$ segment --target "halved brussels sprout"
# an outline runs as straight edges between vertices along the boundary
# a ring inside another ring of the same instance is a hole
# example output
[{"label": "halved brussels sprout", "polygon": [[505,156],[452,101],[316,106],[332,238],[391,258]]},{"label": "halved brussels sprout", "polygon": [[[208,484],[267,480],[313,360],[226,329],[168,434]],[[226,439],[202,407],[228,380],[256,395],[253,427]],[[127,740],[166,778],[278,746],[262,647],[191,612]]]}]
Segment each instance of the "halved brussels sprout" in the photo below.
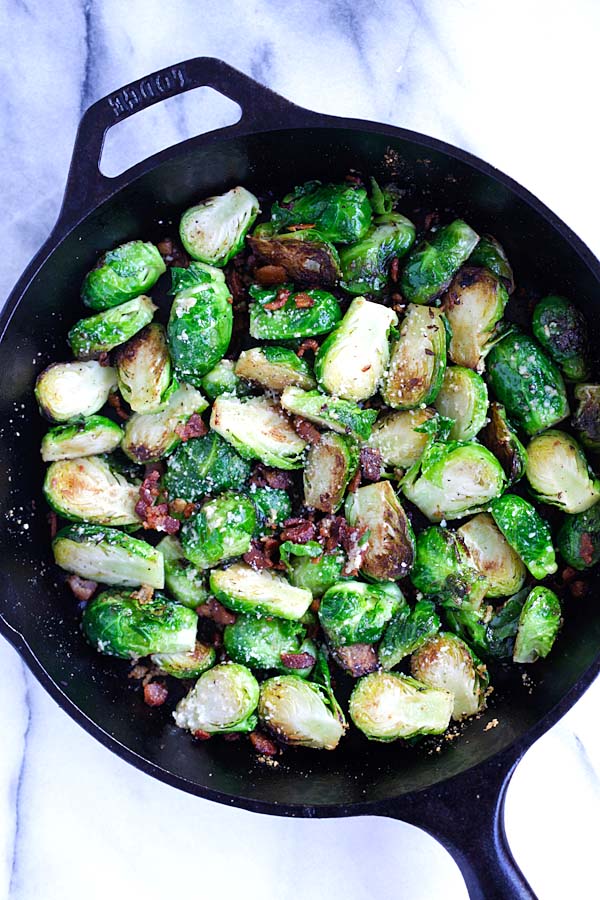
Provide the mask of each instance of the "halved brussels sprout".
[{"label": "halved brussels sprout", "polygon": [[317,553],[313,556],[306,556],[296,557],[291,561],[289,576],[291,582],[294,586],[311,592],[313,597],[319,598],[333,585],[343,580],[343,572],[346,561],[345,554],[340,549],[329,553]]},{"label": "halved brussels sprout", "polygon": [[416,651],[426,639],[438,633],[441,627],[441,623],[436,611],[434,603],[428,600],[418,600],[412,610],[407,604],[398,610],[388,624],[384,632],[378,651],[380,663],[384,670],[390,670],[400,663],[403,659]]},{"label": "halved brussels sprout", "polygon": [[164,572],[166,588],[176,601],[188,607],[194,609],[200,605],[207,599],[208,595],[204,580],[204,573],[195,566],[185,557],[179,540],[173,536],[167,534],[158,544],[156,549],[161,553],[164,559]]},{"label": "halved brussels sprout", "polygon": [[322,598],[318,614],[321,625],[332,647],[361,643],[376,643],[381,637],[386,625],[392,617],[406,602],[399,588],[395,584],[377,585],[348,580],[331,586]]},{"label": "halved brussels sprout", "polygon": [[583,512],[573,516],[566,516],[557,535],[557,548],[569,566],[579,570],[590,568],[600,561],[600,504],[595,504],[594,506]]},{"label": "halved brussels sprout", "polygon": [[550,528],[546,522],[529,502],[516,495],[507,494],[492,502],[490,510],[497,525],[509,544],[518,554],[534,577],[540,580],[557,571],[557,567]]},{"label": "halved brussels sprout", "polygon": [[483,358],[489,350],[497,334],[508,298],[507,291],[500,281],[486,269],[466,267],[458,272],[443,299],[443,309],[450,326],[451,336],[448,350],[450,358],[455,364],[479,371],[483,371]]},{"label": "halved brussels sprout", "polygon": [[395,409],[410,409],[432,402],[438,394],[442,384],[446,365],[446,329],[442,315],[434,308],[410,304],[400,325],[400,336],[392,347],[390,363],[384,382],[382,393],[383,398],[388,405]]},{"label": "halved brussels sprout", "polygon": [[250,387],[235,374],[235,364],[232,360],[226,359],[222,359],[207,373],[200,380],[200,385],[205,394],[212,400],[221,395],[230,393],[240,396],[250,392]]},{"label": "halved brussels sprout", "polygon": [[500,403],[492,402],[488,408],[488,422],[479,434],[479,440],[494,454],[501,464],[510,484],[518,482],[524,476],[527,459],[527,451],[508,421],[504,407]]},{"label": "halved brussels sprout", "polygon": [[[338,300],[329,292],[313,288],[294,293],[292,284],[287,284],[267,289],[256,285],[250,287],[249,292],[254,302],[250,306],[250,317],[249,332],[254,339],[277,341],[311,337],[330,332],[338,323],[342,316]],[[286,301],[281,307],[278,298]]]},{"label": "halved brussels sprout", "polygon": [[477,245],[467,261],[469,266],[486,268],[501,281],[509,294],[513,293],[515,286],[513,272],[503,247],[492,235],[482,235]]},{"label": "halved brussels sprout", "polygon": [[415,228],[412,222],[400,214],[394,213],[387,213],[376,218],[373,225],[362,240],[343,249],[340,254],[340,260],[342,272],[341,284],[344,289],[353,294],[371,293],[375,295],[384,289],[388,280],[388,271],[392,258],[402,258],[414,242]]},{"label": "halved brussels sprout", "polygon": [[156,593],[151,601],[142,602],[130,591],[107,590],[102,592],[87,603],[82,616],[82,630],[87,639],[99,652],[124,658],[135,658],[157,653],[175,653],[194,650],[196,639],[197,617],[192,610],[171,601],[162,595]]},{"label": "halved brussels sprout", "polygon": [[411,579],[416,588],[424,594],[434,596],[447,604],[476,608],[480,605],[486,589],[486,584],[469,552],[461,535],[441,527],[435,526],[426,529],[418,534],[416,544],[416,556]]},{"label": "halved brussels sprout", "polygon": [[69,331],[68,340],[74,354],[77,358],[86,360],[98,357],[131,339],[140,330],[151,322],[156,308],[150,297],[143,295],[113,308],[108,309],[93,316],[79,320]]},{"label": "halved brussels sprout", "polygon": [[307,456],[304,472],[304,501],[306,506],[327,513],[336,512],[342,504],[347,485],[355,473],[359,460],[359,447],[351,437],[331,432],[322,435],[318,443],[310,446]]},{"label": "halved brussels sprout", "polygon": [[478,242],[479,236],[463,221],[458,219],[430,235],[429,239],[421,242],[409,252],[400,283],[400,290],[404,298],[410,303],[427,304],[439,296],[448,286],[455,273],[466,261]]},{"label": "halved brussels sprout", "polygon": [[571,514],[582,512],[594,505],[600,500],[600,479],[595,478],[591,472],[584,454],[577,442],[572,436],[562,431],[551,429],[532,439],[527,448],[527,459],[526,474],[533,496],[542,502],[557,506],[565,512]]},{"label": "halved brussels sprout", "polygon": [[392,486],[389,481],[382,481],[360,488],[346,498],[345,514],[349,523],[367,531],[367,547],[361,566],[361,572],[370,579],[377,581],[394,581],[407,575],[413,565],[415,550],[415,539],[411,524]]},{"label": "halved brussels sprout", "polygon": [[215,597],[233,611],[258,615],[268,615],[291,620],[300,620],[307,611],[312,601],[312,596],[309,591],[293,586],[284,577],[269,570],[256,570],[244,563],[235,563],[225,569],[214,569],[210,575],[210,588]]},{"label": "halved brussels sprout", "polygon": [[253,731],[257,722],[255,711],[258,704],[260,688],[256,679],[249,669],[236,663],[225,663],[213,667],[202,674],[190,692],[178,704],[173,714],[177,726],[192,732],[201,731],[209,734]]},{"label": "halved brussels sprout", "polygon": [[251,464],[236,453],[234,449],[215,432],[211,431],[205,436],[196,438],[178,446],[173,455],[169,458],[164,479],[164,485],[171,499],[180,498],[188,502],[192,502],[207,494],[219,493],[224,490],[242,487],[251,473]]},{"label": "halved brussels sprout", "polygon": [[157,323],[152,323],[144,328],[125,344],[117,349],[115,359],[118,375],[119,389],[123,397],[135,412],[142,413],[155,412],[163,407],[168,397],[168,393],[172,385],[172,377],[171,364],[164,327]]},{"label": "halved brussels sprout", "polygon": [[269,390],[280,392],[290,385],[299,387],[306,390],[316,387],[316,380],[307,361],[297,356],[295,352],[288,348],[273,346],[264,346],[242,351],[235,366],[235,375]]},{"label": "halved brussels sprout", "polygon": [[37,378],[35,388],[35,396],[42,415],[54,422],[70,422],[96,413],[107,401],[109,394],[117,385],[117,374],[115,369],[109,366],[102,366],[96,361],[55,363],[43,370]]},{"label": "halved brussels sprout", "polygon": [[590,384],[580,384],[575,387],[575,398],[578,402],[578,406],[572,421],[573,428],[578,429],[580,441],[588,448],[596,452],[600,452],[600,385]]},{"label": "halved brussels sprout", "polygon": [[376,409],[364,409],[353,402],[334,397],[329,397],[317,391],[303,391],[298,388],[291,387],[285,389],[281,397],[281,405],[291,413],[306,419],[320,426],[334,431],[341,434],[347,434],[360,441],[366,441],[370,436],[373,424],[378,414]]},{"label": "halved brussels sprout", "polygon": [[321,389],[337,397],[352,401],[366,400],[376,393],[389,361],[388,331],[398,321],[396,312],[382,305],[359,297],[354,299],[337,328],[327,337],[317,353],[315,361],[315,372]]},{"label": "halved brussels sprout", "polygon": [[111,585],[119,585],[123,587],[136,587],[144,584],[159,589],[165,587],[164,562],[161,552],[145,542],[132,537],[112,528],[86,524],[67,526],[59,531],[52,543],[55,562],[62,568],[83,578]]},{"label": "halved brussels sprout", "polygon": [[273,229],[269,224],[255,231],[254,235],[247,238],[247,242],[253,252],[261,262],[283,268],[289,280],[302,285],[314,285],[333,286],[338,280],[340,273],[340,260],[336,249],[333,244],[326,240],[316,230],[308,229],[279,235],[270,233]]},{"label": "halved brussels sprout", "polygon": [[304,680],[296,675],[283,675],[268,679],[261,684],[258,711],[260,724],[279,740],[288,745],[330,750],[335,749],[344,733],[345,726],[336,713],[332,711],[321,688],[316,684]]},{"label": "halved brussels sprout", "polygon": [[203,570],[208,569],[236,556],[241,556],[249,550],[256,523],[256,514],[252,502],[242,494],[231,492],[226,492],[208,501],[184,523],[180,533],[180,539],[184,554],[194,565]]},{"label": "halved brussels sprout", "polygon": [[158,250],[151,242],[131,241],[105,253],[98,261],[97,266],[87,274],[82,285],[81,297],[86,306],[99,310],[103,310],[120,305],[143,294],[152,288],[158,279],[166,270],[165,264]]},{"label": "halved brussels sprout", "polygon": [[184,212],[181,219],[179,230],[180,238],[185,249],[192,258],[215,266],[223,267],[244,245],[244,238],[259,212],[259,203],[256,197],[243,187],[238,186],[223,194],[207,198]]},{"label": "halved brussels sprout", "polygon": [[143,463],[157,460],[167,455],[179,444],[181,439],[177,432],[178,428],[185,425],[193,414],[201,414],[209,404],[198,390],[187,384],[180,384],[169,397],[165,407],[160,411],[153,413],[135,413],[125,422],[122,446],[124,453],[135,462]]},{"label": "halved brussels sprout", "polygon": [[444,633],[430,637],[420,646],[411,658],[411,674],[423,683],[435,688],[449,691],[454,697],[452,718],[457,720],[474,715],[485,707],[489,678],[486,668],[474,655],[466,643],[456,636],[448,633]]},{"label": "halved brussels sprout", "polygon": [[[254,397],[243,400],[229,395],[221,395],[214,401],[210,422],[211,428],[223,437],[243,458],[258,459],[267,465],[289,470],[301,468],[303,464],[303,452],[307,444],[293,429],[280,407],[266,397]],[[299,389],[289,388],[285,391]]]},{"label": "halved brussels sprout", "polygon": [[518,592],[523,585],[526,577],[526,568],[520,557],[509,544],[489,513],[481,513],[471,519],[457,530],[457,534],[462,538],[477,569],[486,581],[485,596],[490,598],[505,597]]},{"label": "halved brussels sprout", "polygon": [[288,655],[296,656],[308,652],[313,658],[313,663],[295,674],[309,675],[316,658],[316,651],[312,643],[307,644],[305,627],[299,622],[270,618],[258,618],[254,616],[238,615],[235,623],[226,627],[223,634],[223,641],[225,649],[232,660],[252,668],[267,669],[276,669],[286,673],[290,670],[283,660]]},{"label": "halved brussels sprout", "polygon": [[403,469],[407,469],[414,465],[421,457],[426,448],[430,438],[428,434],[417,429],[436,415],[434,410],[426,408],[392,412],[377,420],[367,443],[369,447],[378,450],[385,465]]},{"label": "halved brussels sprout", "polygon": [[488,394],[486,385],[482,377],[473,370],[459,366],[452,366],[446,369],[441,389],[434,402],[435,407],[441,415],[453,420],[453,424],[449,434],[450,439],[462,441],[467,441],[476,436],[486,423],[488,404]]},{"label": "halved brussels sprout", "polygon": [[262,535],[283,524],[292,514],[292,506],[286,490],[267,487],[258,487],[251,485],[247,494],[255,507],[256,515],[256,525],[255,534]]},{"label": "halved brussels sprout", "polygon": [[561,624],[561,607],[559,599],[554,592],[542,586],[536,586],[530,593],[525,601],[520,616],[512,660],[516,663],[533,663],[539,658],[545,658],[552,648]]},{"label": "halved brussels sprout", "polygon": [[214,666],[216,659],[216,652],[213,646],[196,641],[193,651],[186,651],[175,653],[160,653],[152,654],[150,658],[153,665],[157,667],[161,673],[179,679],[196,679],[204,672]]},{"label": "halved brussels sprout", "polygon": [[533,313],[532,330],[537,340],[555,362],[560,366],[565,377],[571,381],[582,382],[588,377],[590,368],[590,356],[587,333],[587,324],[584,316],[574,305],[563,297],[552,295],[544,298],[536,306]]},{"label": "halved brussels sprout", "polygon": [[490,386],[511,417],[531,436],[558,423],[568,415],[569,410],[565,386],[559,370],[555,363],[547,357],[535,340],[519,332],[512,332],[501,339],[492,349],[486,361]]},{"label": "halved brussels sprout", "polygon": [[420,735],[441,734],[448,728],[453,707],[453,695],[448,691],[430,687],[408,676],[393,672],[380,671],[368,675],[357,682],[349,701],[349,713],[353,722],[370,740],[387,741],[411,738]]},{"label": "halved brussels sprout", "polygon": [[135,510],[139,497],[138,487],[130,483],[101,457],[91,456],[83,458],[53,462],[47,470],[43,488],[47,501],[52,508],[66,519],[110,526],[140,525],[140,519]]},{"label": "halved brussels sprout", "polygon": [[123,435],[122,429],[113,421],[102,416],[93,415],[79,423],[57,426],[49,430],[42,440],[41,447],[41,453],[43,461],[50,462],[106,453],[112,453],[121,442]]},{"label": "halved brussels sprout", "polygon": [[366,233],[371,223],[372,209],[365,189],[347,184],[331,184],[323,185],[317,181],[310,181],[299,187],[283,198],[283,207],[277,202],[273,204],[271,211],[271,221],[278,232],[295,224],[311,224],[322,237],[337,244],[351,243],[361,239]]}]

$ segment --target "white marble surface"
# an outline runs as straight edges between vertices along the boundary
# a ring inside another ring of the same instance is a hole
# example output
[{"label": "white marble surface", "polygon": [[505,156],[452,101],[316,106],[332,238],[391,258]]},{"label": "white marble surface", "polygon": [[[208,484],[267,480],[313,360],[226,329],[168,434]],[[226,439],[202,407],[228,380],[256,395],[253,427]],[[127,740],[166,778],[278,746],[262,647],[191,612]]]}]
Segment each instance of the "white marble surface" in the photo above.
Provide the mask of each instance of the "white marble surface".
[{"label": "white marble surface", "polygon": [[[98,97],[153,70],[196,55],[217,55],[299,103],[323,112],[369,118],[426,131],[477,153],[525,184],[571,225],[596,253],[600,252],[597,97],[600,7],[595,0],[413,0],[248,0],[209,2],[141,0],[5,0],[0,6],[0,193],[3,199],[3,251],[0,263],[0,295],[4,296],[51,227],[58,211],[75,130],[81,110]],[[0,641],[0,714],[3,725],[0,755],[0,897],[15,900],[94,900],[107,897],[248,896],[249,888],[287,900],[302,892],[306,897],[360,900],[372,893],[384,900],[464,900],[467,892],[453,860],[432,839],[409,826],[386,820],[294,821],[258,817],[184,795],[142,775],[96,743],[53,704],[8,645]],[[519,767],[508,796],[507,829],[516,857],[542,900],[597,897],[597,824],[600,795],[599,682],[562,721],[533,747]],[[204,124],[220,123],[221,105],[191,96],[145,118],[128,135],[126,153],[130,162],[156,149],[156,132],[165,146]]]}]

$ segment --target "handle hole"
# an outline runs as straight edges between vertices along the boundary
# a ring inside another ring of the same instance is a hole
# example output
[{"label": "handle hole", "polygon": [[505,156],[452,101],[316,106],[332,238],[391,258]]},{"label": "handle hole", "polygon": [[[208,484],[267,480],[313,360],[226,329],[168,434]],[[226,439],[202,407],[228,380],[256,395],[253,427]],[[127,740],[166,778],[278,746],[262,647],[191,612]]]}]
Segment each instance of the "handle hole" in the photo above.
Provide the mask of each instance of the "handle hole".
[{"label": "handle hole", "polygon": [[237,123],[242,115],[241,106],[209,87],[202,86],[175,97],[168,98],[112,126],[107,133],[99,165],[102,174],[108,177],[116,177],[147,157],[189,138]]}]

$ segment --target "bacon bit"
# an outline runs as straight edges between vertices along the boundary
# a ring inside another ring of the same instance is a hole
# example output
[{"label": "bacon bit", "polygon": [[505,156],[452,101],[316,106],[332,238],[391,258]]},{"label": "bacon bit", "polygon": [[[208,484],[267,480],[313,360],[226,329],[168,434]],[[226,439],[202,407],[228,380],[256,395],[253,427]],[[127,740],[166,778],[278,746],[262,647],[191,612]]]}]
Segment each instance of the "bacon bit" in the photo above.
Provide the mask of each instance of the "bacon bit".
[{"label": "bacon bit", "polygon": [[[313,613],[318,613],[321,603],[321,598],[314,598],[309,608]],[[322,557],[315,557],[310,559],[313,564],[314,563],[318,562]]]},{"label": "bacon bit", "polygon": [[224,626],[234,624],[236,620],[236,616],[222,605],[219,601],[211,597],[203,604],[196,608],[196,613],[201,617],[209,618],[218,625]]},{"label": "bacon bit", "polygon": [[361,466],[359,465],[356,470],[354,474],[348,484],[347,489],[348,493],[355,493],[361,484],[362,476]]},{"label": "bacon bit", "polygon": [[131,670],[128,674],[128,678],[136,680],[142,680],[146,678],[151,670],[148,666],[140,664],[135,664]]},{"label": "bacon bit", "polygon": [[303,544],[315,538],[316,528],[314,522],[298,517],[287,519],[284,524],[284,528],[281,534],[281,538],[282,542],[286,541],[290,541],[294,543]]},{"label": "bacon bit", "polygon": [[291,669],[305,669],[314,665],[316,661],[314,656],[308,652],[294,653],[286,653],[284,652],[279,655],[284,666]]},{"label": "bacon bit", "polygon": [[297,434],[304,440],[311,444],[318,444],[321,438],[321,434],[318,430],[315,425],[299,416],[294,416],[292,420],[292,426]]},{"label": "bacon bit", "polygon": [[139,489],[140,498],[135,507],[135,511],[142,521],[143,529],[163,531],[169,534],[176,534],[180,527],[180,522],[169,514],[168,504],[164,501],[155,504],[155,500],[160,499],[161,491],[158,485],[160,478],[160,471],[153,469],[145,478]]},{"label": "bacon bit", "polygon": [[267,467],[263,463],[259,463],[255,466],[249,481],[250,485],[258,487],[269,487],[274,489],[289,490],[292,485],[292,478],[288,472],[274,468]]},{"label": "bacon bit", "polygon": [[366,372],[370,370],[372,366],[370,364],[367,365],[361,368],[362,373],[363,372]]},{"label": "bacon bit", "polygon": [[229,267],[226,273],[226,283],[233,296],[234,305],[238,304],[246,299],[246,286],[242,274],[233,267]]},{"label": "bacon bit", "polygon": [[585,581],[581,580],[577,580],[572,582],[569,586],[569,590],[571,594],[574,599],[580,599],[584,597],[588,593],[589,587]]},{"label": "bacon bit", "polygon": [[304,292],[302,292],[295,295],[294,300],[295,305],[298,309],[311,308],[315,305],[315,300],[311,296]]},{"label": "bacon bit", "polygon": [[66,580],[66,582],[76,598],[80,601],[86,601],[90,600],[99,585],[95,581],[83,579],[76,575],[70,575]]},{"label": "bacon bit", "polygon": [[122,399],[120,395],[117,391],[112,391],[108,397],[108,405],[114,409],[119,418],[126,421],[130,418],[130,415],[123,409],[122,404]]},{"label": "bacon bit", "polygon": [[432,357],[435,355],[433,351],[431,349],[427,348],[425,348],[424,352],[426,353],[424,354]]},{"label": "bacon bit", "polygon": [[145,685],[143,689],[144,700],[145,704],[151,707],[157,707],[164,704],[168,697],[168,691],[165,685],[159,682],[152,682]]},{"label": "bacon bit", "polygon": [[252,540],[250,550],[243,557],[244,561],[249,565],[256,570],[269,569],[278,567],[279,559],[279,541],[275,538],[269,536]]},{"label": "bacon bit", "polygon": [[561,574],[561,578],[564,583],[568,583],[574,579],[577,573],[575,569],[571,567],[565,567]]},{"label": "bacon bit", "polygon": [[346,175],[344,180],[349,183],[359,186],[363,184],[363,180],[362,180],[361,176],[353,172],[351,172]]},{"label": "bacon bit", "polygon": [[236,732],[232,732],[224,735],[223,736],[224,741],[229,742],[236,742],[240,740],[240,734]]},{"label": "bacon bit", "polygon": [[196,508],[196,503],[186,501],[181,498],[177,498],[168,504],[169,512],[175,516],[180,515],[187,519],[191,517]]},{"label": "bacon bit", "polygon": [[579,549],[582,560],[587,565],[592,565],[594,558],[594,544],[590,534],[584,532],[581,536]]},{"label": "bacon bit", "polygon": [[131,593],[131,596],[136,599],[142,604],[148,603],[152,601],[154,596],[154,588],[148,585],[144,584],[137,590]]},{"label": "bacon bit", "polygon": [[190,261],[189,257],[185,251],[172,239],[167,237],[157,244],[157,248],[167,266],[172,266],[181,268],[185,268],[189,267]]},{"label": "bacon bit", "polygon": [[339,546],[343,548],[348,557],[344,570],[344,574],[355,575],[362,563],[362,559],[367,549],[367,544],[361,546],[360,542],[366,530],[349,525],[344,516],[324,516],[319,523],[319,540],[323,545],[326,552],[331,552]]},{"label": "bacon bit", "polygon": [[310,338],[304,340],[297,349],[296,354],[299,358],[303,358],[306,352],[310,351],[316,354],[319,349],[319,344],[314,338]]},{"label": "bacon bit", "polygon": [[288,226],[288,231],[291,232],[306,230],[315,229],[315,223],[305,223],[303,224],[295,224]]},{"label": "bacon bit", "polygon": [[254,276],[258,283],[264,286],[274,286],[285,281],[287,276],[286,270],[282,266],[276,265],[265,265],[255,269]]},{"label": "bacon bit", "polygon": [[271,311],[281,309],[287,302],[291,293],[290,289],[282,288],[277,293],[275,299],[263,305],[263,309]]},{"label": "bacon bit", "polygon": [[393,257],[391,261],[389,270],[390,278],[393,283],[397,283],[399,275],[399,257]]},{"label": "bacon bit", "polygon": [[185,424],[181,423],[175,427],[175,432],[184,444],[191,438],[205,436],[208,432],[208,428],[202,418],[198,413],[193,413]]},{"label": "bacon bit", "polygon": [[435,225],[439,222],[439,212],[435,211],[429,213],[425,216],[424,223],[424,228],[427,232]]},{"label": "bacon bit", "polygon": [[211,739],[212,735],[205,731],[199,729],[193,732],[193,736],[196,740],[201,741],[205,741]]},{"label": "bacon bit", "polygon": [[340,666],[354,677],[360,677],[376,670],[379,664],[377,654],[374,648],[371,644],[362,643],[339,647],[335,649],[333,655]]},{"label": "bacon bit", "polygon": [[270,757],[277,755],[278,751],[277,745],[265,735],[258,731],[254,731],[249,734],[250,742],[255,750],[260,754]]},{"label": "bacon bit", "polygon": [[104,367],[108,367],[110,364],[110,358],[108,352],[104,351],[99,356],[97,361],[99,362],[100,366]]},{"label": "bacon bit", "polygon": [[375,482],[379,480],[381,476],[381,470],[383,462],[381,453],[378,450],[366,447],[360,449],[360,467],[363,477],[366,481]]},{"label": "bacon bit", "polygon": [[407,305],[401,293],[395,292],[391,294],[390,299],[392,303],[392,308],[397,314],[402,315],[406,311]]},{"label": "bacon bit", "polygon": [[49,524],[50,531],[50,535],[52,539],[56,536],[58,528],[58,519],[56,511],[51,510],[47,515],[47,520]]}]

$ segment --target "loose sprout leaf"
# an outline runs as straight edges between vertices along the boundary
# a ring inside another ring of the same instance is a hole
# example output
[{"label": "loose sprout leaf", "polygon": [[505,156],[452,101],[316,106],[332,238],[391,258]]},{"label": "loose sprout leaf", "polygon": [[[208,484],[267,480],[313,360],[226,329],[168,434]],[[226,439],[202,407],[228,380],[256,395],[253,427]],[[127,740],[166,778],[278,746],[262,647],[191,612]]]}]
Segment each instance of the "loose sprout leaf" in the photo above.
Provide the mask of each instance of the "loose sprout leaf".
[{"label": "loose sprout leaf", "polygon": [[320,647],[318,650],[312,678],[313,682],[321,688],[325,694],[329,707],[331,711],[346,730],[347,723],[343,709],[338,702],[333,690],[327,652],[324,647]]},{"label": "loose sprout leaf", "polygon": [[501,464],[510,484],[518,482],[524,475],[527,462],[527,451],[509,422],[504,408],[500,403],[492,402],[488,408],[489,420],[478,436],[480,441],[494,454]]},{"label": "loose sprout leaf", "polygon": [[289,575],[293,570],[293,564],[290,560],[290,557],[300,558],[301,557],[307,557],[312,559],[316,559],[323,555],[323,548],[317,541],[307,541],[306,543],[300,544],[288,540],[281,543],[279,547],[280,558],[286,567]]}]

